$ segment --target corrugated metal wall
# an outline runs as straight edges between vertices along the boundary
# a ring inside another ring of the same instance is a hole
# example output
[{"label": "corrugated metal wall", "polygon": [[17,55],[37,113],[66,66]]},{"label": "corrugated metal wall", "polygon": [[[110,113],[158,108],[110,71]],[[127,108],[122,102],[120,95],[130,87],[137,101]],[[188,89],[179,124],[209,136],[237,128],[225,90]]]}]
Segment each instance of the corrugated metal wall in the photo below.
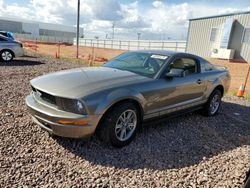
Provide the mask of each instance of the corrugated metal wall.
[{"label": "corrugated metal wall", "polygon": [[[44,23],[19,19],[14,19],[10,18],[0,17],[0,30],[6,31],[10,31],[16,34],[16,36],[20,36],[24,38],[31,39],[41,39],[44,41],[48,40],[48,42],[51,41],[64,41],[64,42],[68,41],[73,44],[73,40],[76,36],[76,27],[72,26],[62,25],[58,24]],[[84,35],[83,34],[83,28],[80,27],[80,36]]]},{"label": "corrugated metal wall", "polygon": [[22,32],[22,24],[19,22],[4,20],[0,19],[0,30],[6,31],[17,32]]},{"label": "corrugated metal wall", "polygon": [[[189,26],[189,32],[186,51],[191,53],[205,57],[210,57],[211,53],[214,48],[220,48],[220,41],[222,36],[223,28],[225,22],[227,18],[231,18],[235,19],[230,41],[229,46],[230,49],[235,49],[236,51],[235,55],[235,59],[242,59],[246,61],[250,62],[250,43],[242,43],[242,36],[244,32],[244,28],[250,28],[250,14],[242,14],[238,15],[228,16],[208,18],[203,19],[191,20]],[[215,42],[210,41],[211,29],[214,27],[218,28],[218,32],[216,40]]]}]

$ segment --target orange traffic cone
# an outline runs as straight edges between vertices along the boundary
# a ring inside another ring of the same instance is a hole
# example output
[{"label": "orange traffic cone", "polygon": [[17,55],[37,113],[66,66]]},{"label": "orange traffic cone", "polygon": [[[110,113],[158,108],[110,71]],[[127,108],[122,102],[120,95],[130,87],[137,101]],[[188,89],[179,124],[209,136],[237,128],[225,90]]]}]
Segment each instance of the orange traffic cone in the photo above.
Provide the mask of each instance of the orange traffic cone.
[{"label": "orange traffic cone", "polygon": [[242,84],[239,89],[237,95],[239,97],[243,97],[244,96],[245,88],[244,84]]}]

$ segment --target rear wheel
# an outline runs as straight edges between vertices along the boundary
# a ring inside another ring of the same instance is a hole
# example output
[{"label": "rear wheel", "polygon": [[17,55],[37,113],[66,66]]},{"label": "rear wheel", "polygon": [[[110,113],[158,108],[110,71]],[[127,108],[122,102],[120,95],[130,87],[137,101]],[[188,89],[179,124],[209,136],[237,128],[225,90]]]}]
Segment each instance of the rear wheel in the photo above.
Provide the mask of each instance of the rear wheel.
[{"label": "rear wheel", "polygon": [[202,114],[206,116],[213,116],[217,114],[219,110],[221,105],[221,101],[222,95],[221,91],[216,89],[216,90],[213,91],[208,100],[203,109]]},{"label": "rear wheel", "polygon": [[13,54],[10,50],[4,50],[0,52],[0,57],[2,61],[8,62],[12,60],[13,60],[14,55]]},{"label": "rear wheel", "polygon": [[100,127],[98,131],[100,138],[108,144],[117,147],[122,147],[129,144],[134,138],[140,122],[139,114],[138,110],[134,104],[132,103],[123,103],[113,107],[105,116],[101,123]]}]

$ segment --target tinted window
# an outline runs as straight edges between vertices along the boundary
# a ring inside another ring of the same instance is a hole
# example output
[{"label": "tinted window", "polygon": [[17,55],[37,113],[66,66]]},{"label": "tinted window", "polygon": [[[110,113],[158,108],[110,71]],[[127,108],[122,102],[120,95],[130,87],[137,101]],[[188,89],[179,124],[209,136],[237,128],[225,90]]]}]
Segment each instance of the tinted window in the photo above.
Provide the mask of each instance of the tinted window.
[{"label": "tinted window", "polygon": [[205,65],[205,71],[209,71],[214,70],[214,66],[211,64],[206,62],[204,65]]},{"label": "tinted window", "polygon": [[0,41],[7,41],[7,40],[1,37],[0,36]]}]

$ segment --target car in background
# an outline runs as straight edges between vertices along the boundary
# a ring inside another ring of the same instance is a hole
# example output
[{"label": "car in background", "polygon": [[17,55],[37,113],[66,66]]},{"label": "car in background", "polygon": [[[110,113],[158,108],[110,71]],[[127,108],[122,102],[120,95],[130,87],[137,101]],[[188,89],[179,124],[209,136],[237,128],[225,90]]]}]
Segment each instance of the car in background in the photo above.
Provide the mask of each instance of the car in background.
[{"label": "car in background", "polygon": [[90,136],[96,131],[101,139],[107,143],[117,147],[121,147],[130,143],[134,138],[139,126],[142,126],[141,122],[154,118],[159,118],[164,115],[169,116],[200,109],[205,116],[213,116],[217,114],[220,108],[221,103],[221,99],[228,89],[230,82],[230,75],[227,69],[210,64],[208,61],[198,56],[186,53],[166,51],[151,51],[136,51],[126,52],[105,63],[102,67],[81,68],[53,73],[36,78],[31,81],[32,92],[26,99],[26,103],[35,123],[45,130],[52,134],[64,137],[70,137],[77,138]]},{"label": "car in background", "polygon": [[0,61],[8,62],[12,60],[16,57],[23,56],[24,54],[23,46],[22,43],[19,42],[11,39],[11,38],[6,37],[2,35],[0,35]]},{"label": "car in background", "polygon": [[13,40],[15,40],[12,32],[6,31],[0,31],[0,35],[2,35],[9,38]]}]

